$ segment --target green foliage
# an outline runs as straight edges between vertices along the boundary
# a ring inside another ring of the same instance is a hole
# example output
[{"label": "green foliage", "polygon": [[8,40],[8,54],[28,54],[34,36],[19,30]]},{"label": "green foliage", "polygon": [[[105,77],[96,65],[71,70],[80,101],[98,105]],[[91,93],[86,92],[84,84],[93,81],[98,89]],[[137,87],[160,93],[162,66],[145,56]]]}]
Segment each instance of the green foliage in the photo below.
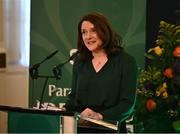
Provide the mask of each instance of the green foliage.
[{"label": "green foliage", "polygon": [[146,69],[141,69],[138,80],[138,88],[137,92],[138,96],[136,107],[136,120],[137,124],[141,123],[144,131],[142,132],[175,132],[180,130],[180,122],[179,124],[180,118],[180,26],[176,25],[168,24],[167,22],[161,21],[159,27],[159,33],[155,42],[155,47],[149,49],[144,55],[150,60],[150,63]]}]

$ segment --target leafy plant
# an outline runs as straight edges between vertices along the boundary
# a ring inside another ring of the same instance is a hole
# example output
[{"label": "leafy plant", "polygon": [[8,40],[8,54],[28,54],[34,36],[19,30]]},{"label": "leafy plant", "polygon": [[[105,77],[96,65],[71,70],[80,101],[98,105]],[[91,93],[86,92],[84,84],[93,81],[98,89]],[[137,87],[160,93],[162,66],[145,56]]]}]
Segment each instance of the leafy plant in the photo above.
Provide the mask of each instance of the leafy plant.
[{"label": "leafy plant", "polygon": [[172,132],[180,131],[180,122],[179,124],[180,118],[180,26],[176,25],[170,24],[164,21],[161,21],[159,27],[159,32],[157,38],[155,42],[155,47],[149,49],[144,55],[150,60],[150,62],[146,69],[141,69],[138,80],[138,88],[137,92],[138,96],[138,100],[136,106],[136,112],[137,122],[142,122],[145,132]]}]

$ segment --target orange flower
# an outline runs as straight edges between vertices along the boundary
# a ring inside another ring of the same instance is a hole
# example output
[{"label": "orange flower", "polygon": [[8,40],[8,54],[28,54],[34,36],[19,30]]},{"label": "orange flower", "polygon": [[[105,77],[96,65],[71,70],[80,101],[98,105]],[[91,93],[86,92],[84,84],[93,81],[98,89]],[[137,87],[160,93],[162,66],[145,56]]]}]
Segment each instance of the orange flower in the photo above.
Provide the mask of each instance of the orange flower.
[{"label": "orange flower", "polygon": [[149,112],[153,111],[156,107],[156,102],[152,99],[148,99],[146,103],[146,107]]},{"label": "orange flower", "polygon": [[172,68],[166,68],[163,74],[165,75],[163,76],[166,76],[168,78],[172,78],[173,76],[173,72]]},{"label": "orange flower", "polygon": [[179,46],[175,48],[173,52],[173,56],[178,57],[180,57],[180,46]]}]

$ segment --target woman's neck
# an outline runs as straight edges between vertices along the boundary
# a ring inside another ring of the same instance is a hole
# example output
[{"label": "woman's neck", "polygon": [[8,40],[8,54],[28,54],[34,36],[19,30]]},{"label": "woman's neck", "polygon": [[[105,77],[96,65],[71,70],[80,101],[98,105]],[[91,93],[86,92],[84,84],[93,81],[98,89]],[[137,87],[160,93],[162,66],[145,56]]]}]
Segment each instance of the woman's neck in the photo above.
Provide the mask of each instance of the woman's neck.
[{"label": "woman's neck", "polygon": [[96,51],[92,52],[93,57],[94,59],[103,57],[107,57],[107,55],[104,49],[103,49]]}]

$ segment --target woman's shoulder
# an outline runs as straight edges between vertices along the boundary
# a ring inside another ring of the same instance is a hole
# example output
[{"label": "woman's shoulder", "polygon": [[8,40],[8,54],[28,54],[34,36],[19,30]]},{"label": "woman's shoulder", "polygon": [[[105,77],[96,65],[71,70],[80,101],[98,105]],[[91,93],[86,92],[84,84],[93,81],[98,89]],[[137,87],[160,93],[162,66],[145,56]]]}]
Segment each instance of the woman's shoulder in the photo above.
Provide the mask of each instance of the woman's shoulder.
[{"label": "woman's shoulder", "polygon": [[125,61],[135,61],[135,58],[133,56],[123,49],[124,50],[122,50],[115,54],[115,56],[118,60]]},{"label": "woman's shoulder", "polygon": [[134,57],[130,54],[124,50],[120,52],[119,52],[116,57],[117,60],[116,61],[120,66],[124,66],[126,68],[137,68],[137,63]]}]

